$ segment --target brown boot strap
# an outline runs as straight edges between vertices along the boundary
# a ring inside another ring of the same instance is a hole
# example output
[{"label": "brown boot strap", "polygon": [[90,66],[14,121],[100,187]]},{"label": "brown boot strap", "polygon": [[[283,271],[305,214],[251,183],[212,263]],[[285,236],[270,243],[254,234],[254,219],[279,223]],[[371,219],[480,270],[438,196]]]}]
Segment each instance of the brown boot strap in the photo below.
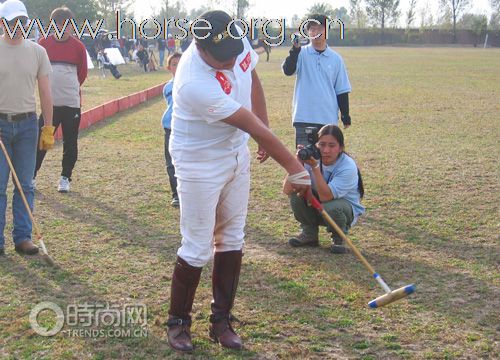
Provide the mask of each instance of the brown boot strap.
[{"label": "brown boot strap", "polygon": [[166,322],[167,327],[175,326],[179,326],[181,325],[186,326],[190,326],[191,324],[191,319],[174,318],[169,320]]},{"label": "brown boot strap", "polygon": [[213,323],[217,323],[222,321],[223,320],[228,320],[229,324],[232,321],[238,322],[242,322],[240,320],[235,317],[230,313],[228,314],[211,314],[210,317],[210,322]]}]

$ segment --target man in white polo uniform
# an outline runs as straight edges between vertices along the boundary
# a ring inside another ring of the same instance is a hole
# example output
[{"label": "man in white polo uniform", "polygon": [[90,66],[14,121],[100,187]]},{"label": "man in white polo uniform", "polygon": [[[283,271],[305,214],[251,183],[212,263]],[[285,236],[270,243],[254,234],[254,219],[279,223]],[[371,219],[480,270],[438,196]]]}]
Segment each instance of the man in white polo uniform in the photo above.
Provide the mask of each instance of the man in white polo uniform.
[{"label": "man in white polo uniform", "polygon": [[310,188],[310,180],[302,165],[268,129],[266,107],[262,87],[254,69],[258,59],[247,40],[235,39],[240,34],[234,24],[227,28],[232,19],[224,11],[209,11],[199,17],[207,22],[198,23],[198,27],[208,25],[206,30],[194,29],[195,40],[183,55],[178,66],[173,92],[174,101],[170,150],[176,171],[180,204],[182,244],[177,253],[177,259],[172,278],[168,328],[168,342],[177,351],[191,351],[193,347],[190,336],[191,311],[202,268],[213,256],[214,262],[212,278],[213,294],[210,337],[226,348],[242,349],[242,342],[231,326],[230,320],[240,272],[250,183],[250,155],[247,145],[248,133],[259,143],[258,159],[262,162],[270,155],[287,170],[297,192],[303,194]]}]

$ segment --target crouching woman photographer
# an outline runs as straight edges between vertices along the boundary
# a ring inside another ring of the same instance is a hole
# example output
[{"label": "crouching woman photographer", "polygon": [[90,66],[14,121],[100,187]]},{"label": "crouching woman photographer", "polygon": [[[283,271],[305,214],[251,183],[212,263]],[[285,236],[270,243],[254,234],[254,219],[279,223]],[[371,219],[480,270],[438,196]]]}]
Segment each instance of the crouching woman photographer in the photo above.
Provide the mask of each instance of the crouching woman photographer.
[{"label": "crouching woman photographer", "polygon": [[[317,156],[310,156],[305,160],[298,157],[304,164],[310,175],[312,182],[313,193],[321,202],[326,211],[346,234],[349,229],[365,211],[360,201],[364,194],[362,178],[355,162],[344,150],[344,137],[340,128],[334,125],[326,125],[319,130],[316,143],[314,144],[319,151]],[[319,245],[318,236],[319,226],[326,226],[331,235],[332,242],[331,251],[335,253],[345,253],[346,249],[342,239],[323,219],[319,212],[307,204],[306,200],[297,196],[291,183],[284,181],[283,192],[290,197],[291,207],[296,219],[300,224],[302,230],[300,234],[290,239],[289,244],[294,247]]]}]

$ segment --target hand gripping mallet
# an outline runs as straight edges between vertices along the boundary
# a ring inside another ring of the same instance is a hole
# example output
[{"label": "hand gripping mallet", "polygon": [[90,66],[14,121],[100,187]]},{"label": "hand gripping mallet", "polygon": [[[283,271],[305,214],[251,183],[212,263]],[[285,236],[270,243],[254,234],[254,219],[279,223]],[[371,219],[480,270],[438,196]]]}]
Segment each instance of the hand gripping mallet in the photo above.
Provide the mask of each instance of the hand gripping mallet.
[{"label": "hand gripping mallet", "polygon": [[13,165],[3,142],[0,137],[0,147],[1,147],[13,176],[15,184],[20,194],[29,216],[31,220],[39,243],[42,250],[42,254],[41,256],[44,261],[50,265],[55,267],[55,264],[51,257],[48,254],[47,249],[45,245],[39,228],[35,220],[28,203],[23,190],[16,173]]},{"label": "hand gripping mallet", "polygon": [[369,302],[368,306],[372,308],[381,307],[407,296],[415,291],[415,285],[413,284],[402,287],[396,290],[391,290],[381,277],[373,268],[359,251],[324,209],[321,204],[310,191],[307,195],[307,199],[315,209],[319,211],[323,217],[335,230],[348,245],[362,263],[369,271],[386,293],[383,295]]}]

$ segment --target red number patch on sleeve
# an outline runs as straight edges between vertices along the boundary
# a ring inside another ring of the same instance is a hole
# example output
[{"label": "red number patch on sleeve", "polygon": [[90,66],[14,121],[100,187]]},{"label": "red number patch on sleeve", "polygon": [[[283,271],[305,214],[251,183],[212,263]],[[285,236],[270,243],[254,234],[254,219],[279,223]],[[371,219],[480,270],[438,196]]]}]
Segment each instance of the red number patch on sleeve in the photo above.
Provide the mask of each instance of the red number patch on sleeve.
[{"label": "red number patch on sleeve", "polygon": [[232,87],[230,82],[227,78],[222,72],[218,71],[217,71],[215,76],[218,81],[220,84],[222,89],[225,93],[229,95],[231,93]]},{"label": "red number patch on sleeve", "polygon": [[250,66],[251,62],[251,56],[250,51],[249,51],[241,63],[239,64],[241,68],[244,72],[246,72]]}]

